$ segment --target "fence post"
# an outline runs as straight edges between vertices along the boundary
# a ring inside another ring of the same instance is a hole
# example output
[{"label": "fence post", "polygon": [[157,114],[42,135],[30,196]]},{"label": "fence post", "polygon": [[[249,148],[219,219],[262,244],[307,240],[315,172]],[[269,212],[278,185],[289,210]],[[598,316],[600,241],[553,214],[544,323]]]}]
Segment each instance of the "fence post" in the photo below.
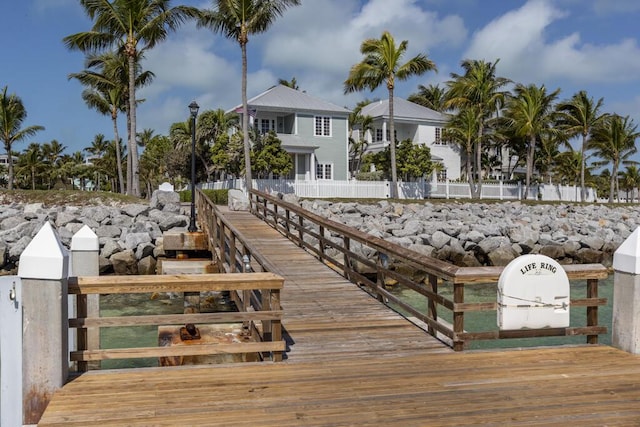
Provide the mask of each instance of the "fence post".
[{"label": "fence post", "polygon": [[618,348],[633,354],[640,354],[640,235],[640,226],[621,244],[614,254],[613,260],[614,276],[612,325],[612,345]]},{"label": "fence post", "polygon": [[[86,224],[72,237],[71,246],[71,276],[99,276],[99,238]],[[69,300],[70,307],[69,314],[79,317],[99,317],[99,295],[94,294],[90,295],[84,295],[76,297],[82,302],[76,305],[76,298],[70,295]],[[90,328],[81,330],[69,329],[69,345],[72,350],[76,349],[74,337],[77,332],[78,339],[86,349],[92,350],[100,348],[99,328]],[[92,363],[92,367],[99,368],[100,362]],[[72,306],[75,310],[71,310]]]},{"label": "fence post", "polygon": [[20,256],[18,274],[22,280],[23,290],[23,334],[22,338],[23,358],[23,423],[28,424],[37,424],[54,392],[64,384],[68,376],[68,252],[61,244],[57,233],[47,221]]},{"label": "fence post", "polygon": [[6,276],[0,278],[0,402],[0,426],[18,427],[23,425],[22,396],[22,364],[22,288],[20,279],[16,276]]}]

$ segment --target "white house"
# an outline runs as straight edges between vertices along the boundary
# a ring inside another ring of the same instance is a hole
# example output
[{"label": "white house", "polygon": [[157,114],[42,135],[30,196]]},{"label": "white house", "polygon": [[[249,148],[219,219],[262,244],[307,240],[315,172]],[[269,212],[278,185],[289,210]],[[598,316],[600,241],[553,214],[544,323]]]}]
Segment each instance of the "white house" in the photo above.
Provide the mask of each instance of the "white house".
[{"label": "white house", "polygon": [[[249,123],[262,133],[274,130],[282,143],[282,147],[292,156],[294,163],[294,171],[286,178],[298,180],[346,180],[348,176],[348,118],[350,110],[312,96],[303,91],[293,89],[283,85],[277,85],[248,100]],[[232,110],[242,115],[242,106],[237,106]]]},{"label": "white house", "polygon": [[[415,143],[425,145],[430,148],[432,161],[440,163],[444,166],[442,170],[438,175],[438,179],[459,179],[461,170],[461,154],[458,147],[447,143],[441,137],[443,129],[447,121],[446,115],[401,98],[394,98],[394,116],[395,138],[398,142],[409,139]],[[373,131],[367,131],[365,138],[368,142],[368,146],[365,152],[378,152],[388,146],[390,138],[389,131],[389,100],[381,100],[370,103],[361,109],[362,116],[371,116],[373,120]]]}]

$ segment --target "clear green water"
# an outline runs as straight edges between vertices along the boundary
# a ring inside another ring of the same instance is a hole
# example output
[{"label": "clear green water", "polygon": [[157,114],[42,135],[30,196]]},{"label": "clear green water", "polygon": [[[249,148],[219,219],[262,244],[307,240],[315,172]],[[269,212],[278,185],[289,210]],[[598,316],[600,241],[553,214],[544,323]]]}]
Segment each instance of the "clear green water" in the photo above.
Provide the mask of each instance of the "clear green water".
[{"label": "clear green water", "polygon": [[[554,337],[511,339],[473,341],[469,347],[471,349],[509,348],[586,343],[586,336],[573,336],[571,337]],[[611,344],[611,327],[613,291],[613,274],[605,280],[600,280],[598,288],[598,297],[607,299],[608,305],[599,307],[598,314],[599,325],[607,327],[608,334],[599,336],[599,344]],[[497,331],[497,311],[470,312],[465,314],[464,323],[464,329],[471,332]],[[474,284],[465,286],[465,302],[495,302],[497,297],[497,284]],[[426,314],[427,299],[414,291],[403,287],[396,287],[392,292],[413,307]],[[570,308],[570,327],[586,326],[586,307]],[[571,283],[571,298],[586,298],[586,281]],[[453,287],[449,285],[439,285],[439,293],[449,299],[453,299]],[[452,315],[450,311],[440,307],[438,314],[447,322],[452,323]]]}]

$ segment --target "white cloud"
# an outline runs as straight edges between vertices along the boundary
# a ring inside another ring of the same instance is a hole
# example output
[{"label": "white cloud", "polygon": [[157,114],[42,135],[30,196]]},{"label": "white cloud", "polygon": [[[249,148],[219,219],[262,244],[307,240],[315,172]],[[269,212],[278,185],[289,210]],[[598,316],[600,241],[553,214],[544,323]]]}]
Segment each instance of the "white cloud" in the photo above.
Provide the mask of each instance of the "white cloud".
[{"label": "white cloud", "polygon": [[549,28],[557,22],[568,16],[567,12],[557,9],[550,0],[529,0],[524,6],[500,16],[473,35],[470,47],[464,57],[494,61],[500,57],[499,74],[517,81],[543,83],[548,79],[557,78],[580,83],[593,82],[624,82],[635,78],[640,72],[640,51],[634,39],[624,39],[615,44],[597,45],[582,43],[579,32],[575,32],[555,40],[548,40]]}]

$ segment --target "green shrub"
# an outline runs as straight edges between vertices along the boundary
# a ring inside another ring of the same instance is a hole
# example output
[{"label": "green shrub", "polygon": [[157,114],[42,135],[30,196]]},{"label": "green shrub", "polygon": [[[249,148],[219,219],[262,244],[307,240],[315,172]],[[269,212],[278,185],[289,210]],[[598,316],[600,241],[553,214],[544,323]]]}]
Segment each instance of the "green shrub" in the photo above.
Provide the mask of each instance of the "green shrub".
[{"label": "green shrub", "polygon": [[[228,192],[227,188],[222,190],[201,190],[214,204],[219,205],[226,205],[228,202]],[[190,190],[184,190],[179,192],[180,198],[181,203],[187,203],[191,202],[191,194]]]}]

